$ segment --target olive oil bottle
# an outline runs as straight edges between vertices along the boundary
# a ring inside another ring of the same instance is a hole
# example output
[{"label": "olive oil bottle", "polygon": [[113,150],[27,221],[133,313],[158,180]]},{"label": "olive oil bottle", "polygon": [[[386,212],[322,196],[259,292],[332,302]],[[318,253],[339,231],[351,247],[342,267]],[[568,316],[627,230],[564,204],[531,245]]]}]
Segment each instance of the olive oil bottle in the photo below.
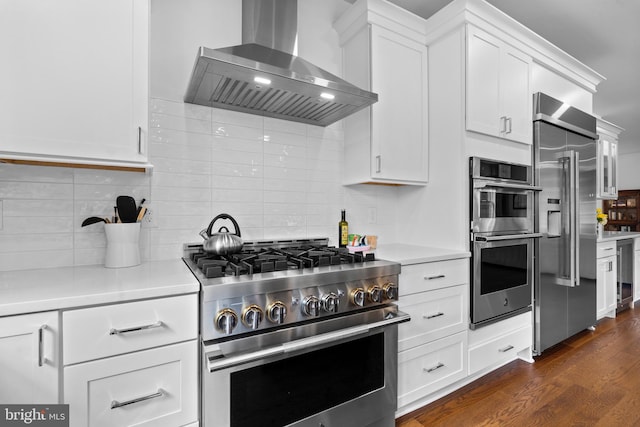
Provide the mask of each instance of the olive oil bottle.
[{"label": "olive oil bottle", "polygon": [[341,220],[339,223],[339,247],[346,247],[348,243],[348,223],[346,220],[346,214],[344,208],[341,212]]}]

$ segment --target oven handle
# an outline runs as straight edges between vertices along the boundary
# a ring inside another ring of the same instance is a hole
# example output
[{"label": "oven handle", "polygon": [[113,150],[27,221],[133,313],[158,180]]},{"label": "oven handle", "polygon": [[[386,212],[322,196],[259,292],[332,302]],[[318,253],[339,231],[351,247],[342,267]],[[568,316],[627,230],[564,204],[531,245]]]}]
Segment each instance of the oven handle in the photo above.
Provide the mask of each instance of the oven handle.
[{"label": "oven handle", "polygon": [[536,191],[542,191],[543,189],[542,187],[533,185],[525,184],[519,184],[496,182],[492,182],[474,181],[473,186],[474,189],[487,188],[497,188],[514,189]]},{"label": "oven handle", "polygon": [[543,233],[528,233],[526,234],[505,235],[489,236],[476,236],[474,241],[482,241],[489,242],[494,241],[515,240],[520,239],[539,238],[543,237]]},{"label": "oven handle", "polygon": [[207,368],[210,373],[235,366],[244,364],[263,359],[286,353],[327,344],[351,337],[366,334],[371,330],[396,324],[408,321],[410,320],[410,315],[400,311],[393,313],[388,313],[386,318],[381,321],[369,324],[361,325],[337,331],[301,339],[249,353],[229,357],[217,358],[210,358],[207,354]]}]

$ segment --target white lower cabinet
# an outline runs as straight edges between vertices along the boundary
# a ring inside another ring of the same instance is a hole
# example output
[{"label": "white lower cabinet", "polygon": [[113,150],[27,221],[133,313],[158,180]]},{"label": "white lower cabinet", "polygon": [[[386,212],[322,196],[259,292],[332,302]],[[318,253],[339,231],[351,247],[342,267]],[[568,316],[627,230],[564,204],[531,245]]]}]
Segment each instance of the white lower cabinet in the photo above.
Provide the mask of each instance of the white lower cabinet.
[{"label": "white lower cabinet", "polygon": [[59,348],[59,311],[46,312],[4,317],[0,318],[0,404],[54,404],[59,403]]},{"label": "white lower cabinet", "polygon": [[132,425],[141,426],[185,426],[198,421],[198,301],[197,294],[185,295],[72,310],[63,313],[64,402],[70,405],[70,426],[75,427],[99,427]]},{"label": "white lower cabinet", "polygon": [[465,315],[468,302],[468,288],[464,286],[455,286],[416,294],[409,298],[404,298],[398,303],[400,310],[411,315],[411,321],[399,327],[399,343],[398,350],[402,351],[423,343],[431,341],[459,332],[465,331],[468,326],[468,319]]},{"label": "white lower cabinet", "polygon": [[399,412],[411,410],[414,405],[421,405],[429,400],[429,396],[449,385],[466,377],[468,369],[468,356],[467,345],[469,302],[468,269],[468,259],[456,259],[425,263],[403,265],[399,281],[399,309],[411,315],[411,321],[398,325],[398,406]]},{"label": "white lower cabinet", "polygon": [[484,369],[499,366],[515,359],[519,356],[518,353],[531,347],[533,336],[531,311],[469,332],[469,375],[472,375]]},{"label": "white lower cabinet", "polygon": [[617,269],[616,246],[616,241],[597,243],[596,249],[597,257],[596,267],[597,271],[596,282],[596,298],[597,318],[598,320],[604,317],[610,317],[614,318],[616,316],[617,298]]},{"label": "white lower cabinet", "polygon": [[71,426],[107,427],[130,425],[156,427],[165,426],[169,427],[182,426],[197,419],[197,344],[193,341],[181,343],[98,360],[67,367],[64,373],[64,384],[65,402],[69,403]]},{"label": "white lower cabinet", "polygon": [[428,395],[454,382],[464,378],[467,374],[467,339],[466,332],[461,332],[399,353],[398,360],[398,407],[402,407]]}]

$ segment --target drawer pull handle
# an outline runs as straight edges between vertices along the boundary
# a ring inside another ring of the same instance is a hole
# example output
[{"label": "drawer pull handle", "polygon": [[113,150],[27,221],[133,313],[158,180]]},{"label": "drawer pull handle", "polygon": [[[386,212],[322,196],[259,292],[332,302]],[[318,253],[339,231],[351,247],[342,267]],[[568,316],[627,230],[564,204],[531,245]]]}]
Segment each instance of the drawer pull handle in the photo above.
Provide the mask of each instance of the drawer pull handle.
[{"label": "drawer pull handle", "polygon": [[503,352],[501,353],[507,352],[513,349],[515,347],[511,345],[508,345],[508,346],[498,350],[500,351],[498,352]]},{"label": "drawer pull handle", "polygon": [[615,249],[616,248],[610,247],[602,249],[605,251],[611,251]]},{"label": "drawer pull handle", "polygon": [[47,325],[46,324],[41,326],[38,330],[38,367],[42,367],[47,361],[46,357],[44,357],[44,339],[43,334],[45,329],[47,329]]},{"label": "drawer pull handle", "polygon": [[445,278],[445,275],[443,274],[439,274],[441,275],[430,276],[426,276],[425,279],[426,280],[432,280],[436,279]]},{"label": "drawer pull handle", "polygon": [[121,329],[111,328],[109,332],[109,335],[115,335],[127,333],[140,331],[148,329],[156,328],[160,327],[164,325],[162,321],[157,321],[157,322],[147,325],[135,327]]},{"label": "drawer pull handle", "polygon": [[121,402],[114,400],[111,403],[111,409],[114,409],[137,403],[148,400],[164,396],[165,392],[162,388],[158,388],[157,392],[144,396],[132,399],[127,401]]},{"label": "drawer pull handle", "polygon": [[427,373],[430,373],[445,366],[443,363],[439,362],[437,365],[431,368],[423,368],[423,371]]},{"label": "drawer pull handle", "polygon": [[433,315],[423,316],[424,319],[430,319],[442,316],[445,314],[443,312],[439,312]]}]

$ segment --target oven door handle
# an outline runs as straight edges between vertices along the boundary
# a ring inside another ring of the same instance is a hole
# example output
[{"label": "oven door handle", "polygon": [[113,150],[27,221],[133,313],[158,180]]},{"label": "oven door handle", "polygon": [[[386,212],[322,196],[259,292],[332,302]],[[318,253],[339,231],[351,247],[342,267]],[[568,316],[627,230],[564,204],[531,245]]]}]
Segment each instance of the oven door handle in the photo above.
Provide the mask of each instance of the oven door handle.
[{"label": "oven door handle", "polygon": [[515,189],[520,190],[541,191],[544,189],[540,186],[525,184],[519,184],[496,182],[492,182],[474,181],[473,188],[477,189],[484,188],[494,188]]},{"label": "oven door handle", "polygon": [[207,368],[210,373],[235,366],[240,365],[294,351],[306,349],[335,342],[343,339],[366,334],[371,330],[396,324],[408,321],[410,320],[410,315],[400,311],[388,313],[385,319],[374,323],[357,326],[333,332],[326,333],[281,344],[282,345],[267,348],[249,353],[225,357],[212,357],[206,356],[207,360]]},{"label": "oven door handle", "polygon": [[496,241],[515,240],[520,239],[539,238],[543,237],[543,233],[528,233],[526,234],[503,235],[491,236],[476,236],[474,241],[485,241],[487,242]]}]

